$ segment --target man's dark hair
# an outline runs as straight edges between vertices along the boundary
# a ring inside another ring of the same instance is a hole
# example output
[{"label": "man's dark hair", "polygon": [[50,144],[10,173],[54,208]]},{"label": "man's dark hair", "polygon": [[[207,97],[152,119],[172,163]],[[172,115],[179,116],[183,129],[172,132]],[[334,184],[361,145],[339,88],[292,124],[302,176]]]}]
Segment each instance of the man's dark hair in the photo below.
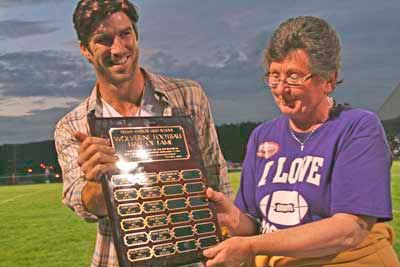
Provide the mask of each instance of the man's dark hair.
[{"label": "man's dark hair", "polygon": [[88,47],[90,36],[100,21],[114,13],[119,12],[124,12],[128,16],[132,23],[133,28],[136,34],[136,38],[138,38],[138,33],[136,25],[138,21],[138,14],[137,9],[132,3],[127,0],[80,0],[78,3],[73,16],[73,21],[74,27],[76,31],[78,39],[85,47]]}]

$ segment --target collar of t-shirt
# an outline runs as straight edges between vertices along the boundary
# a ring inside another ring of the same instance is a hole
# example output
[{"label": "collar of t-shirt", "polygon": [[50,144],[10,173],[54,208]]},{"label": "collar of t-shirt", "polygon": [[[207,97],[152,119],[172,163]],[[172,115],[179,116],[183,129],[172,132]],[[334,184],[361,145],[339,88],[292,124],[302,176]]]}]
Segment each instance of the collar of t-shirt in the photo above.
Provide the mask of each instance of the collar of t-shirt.
[{"label": "collar of t-shirt", "polygon": [[[140,107],[134,117],[140,117],[161,116],[162,114],[162,109],[160,104],[157,100],[154,95],[154,90],[150,84],[150,83],[146,81],[145,86],[144,92],[141,100]],[[102,98],[100,98],[103,106],[103,112],[102,117],[124,117],[117,111],[108,103]]]}]

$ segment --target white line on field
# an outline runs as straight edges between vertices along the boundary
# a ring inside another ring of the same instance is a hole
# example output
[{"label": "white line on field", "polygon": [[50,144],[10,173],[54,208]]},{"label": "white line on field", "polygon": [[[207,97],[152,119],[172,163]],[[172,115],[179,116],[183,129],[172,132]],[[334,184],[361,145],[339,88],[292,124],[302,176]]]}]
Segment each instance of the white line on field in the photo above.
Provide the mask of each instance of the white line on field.
[{"label": "white line on field", "polygon": [[16,196],[12,198],[7,199],[0,202],[0,205],[2,205],[15,200],[22,197],[26,196],[33,195],[44,192],[49,191],[50,191],[49,189],[47,190],[43,190],[37,191],[30,193],[21,194]]},{"label": "white line on field", "polygon": [[393,213],[400,213],[400,210],[392,210]]}]

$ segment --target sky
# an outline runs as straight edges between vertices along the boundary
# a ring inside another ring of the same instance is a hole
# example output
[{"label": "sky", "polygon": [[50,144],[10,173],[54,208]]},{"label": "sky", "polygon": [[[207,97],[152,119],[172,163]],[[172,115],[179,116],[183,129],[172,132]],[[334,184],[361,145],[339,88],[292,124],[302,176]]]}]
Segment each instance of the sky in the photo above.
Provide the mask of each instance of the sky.
[{"label": "sky", "polygon": [[[138,0],[133,2],[139,9],[140,64],[154,72],[175,77],[194,79],[202,85],[209,98],[216,124],[252,121],[259,122],[271,119],[279,114],[269,91],[263,84],[263,50],[272,33],[280,23],[291,17],[306,15],[318,16],[326,20],[337,30],[342,42],[342,68],[339,76],[345,82],[336,88],[334,96],[339,103],[346,102],[356,107],[377,111],[400,82],[399,68],[400,42],[400,0],[377,1],[373,0],[284,0],[280,1],[264,0]],[[55,123],[64,115],[90,94],[95,82],[95,76],[90,64],[81,57],[72,23],[72,16],[77,0],[0,0],[0,144],[23,143],[52,139]]]}]

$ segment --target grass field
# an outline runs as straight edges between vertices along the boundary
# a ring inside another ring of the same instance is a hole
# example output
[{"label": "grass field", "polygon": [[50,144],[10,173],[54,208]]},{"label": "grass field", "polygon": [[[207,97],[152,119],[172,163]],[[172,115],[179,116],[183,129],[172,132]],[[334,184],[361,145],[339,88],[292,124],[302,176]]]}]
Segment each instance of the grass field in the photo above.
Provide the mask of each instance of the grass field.
[{"label": "grass field", "polygon": [[396,250],[398,256],[400,257],[400,161],[395,161],[392,168],[392,193],[393,215],[393,219],[390,224],[391,224],[395,231],[397,239],[396,240],[394,246]]},{"label": "grass field", "polygon": [[[83,222],[61,203],[62,184],[41,184],[39,185],[8,186],[0,187],[0,266],[39,266],[48,267],[59,266],[74,267],[89,266],[90,261],[94,247],[96,225]],[[395,230],[398,237],[395,244],[396,251],[400,256],[400,162],[396,161],[392,169],[392,188],[394,219],[391,223]],[[239,185],[240,173],[229,173],[235,191]]]}]

